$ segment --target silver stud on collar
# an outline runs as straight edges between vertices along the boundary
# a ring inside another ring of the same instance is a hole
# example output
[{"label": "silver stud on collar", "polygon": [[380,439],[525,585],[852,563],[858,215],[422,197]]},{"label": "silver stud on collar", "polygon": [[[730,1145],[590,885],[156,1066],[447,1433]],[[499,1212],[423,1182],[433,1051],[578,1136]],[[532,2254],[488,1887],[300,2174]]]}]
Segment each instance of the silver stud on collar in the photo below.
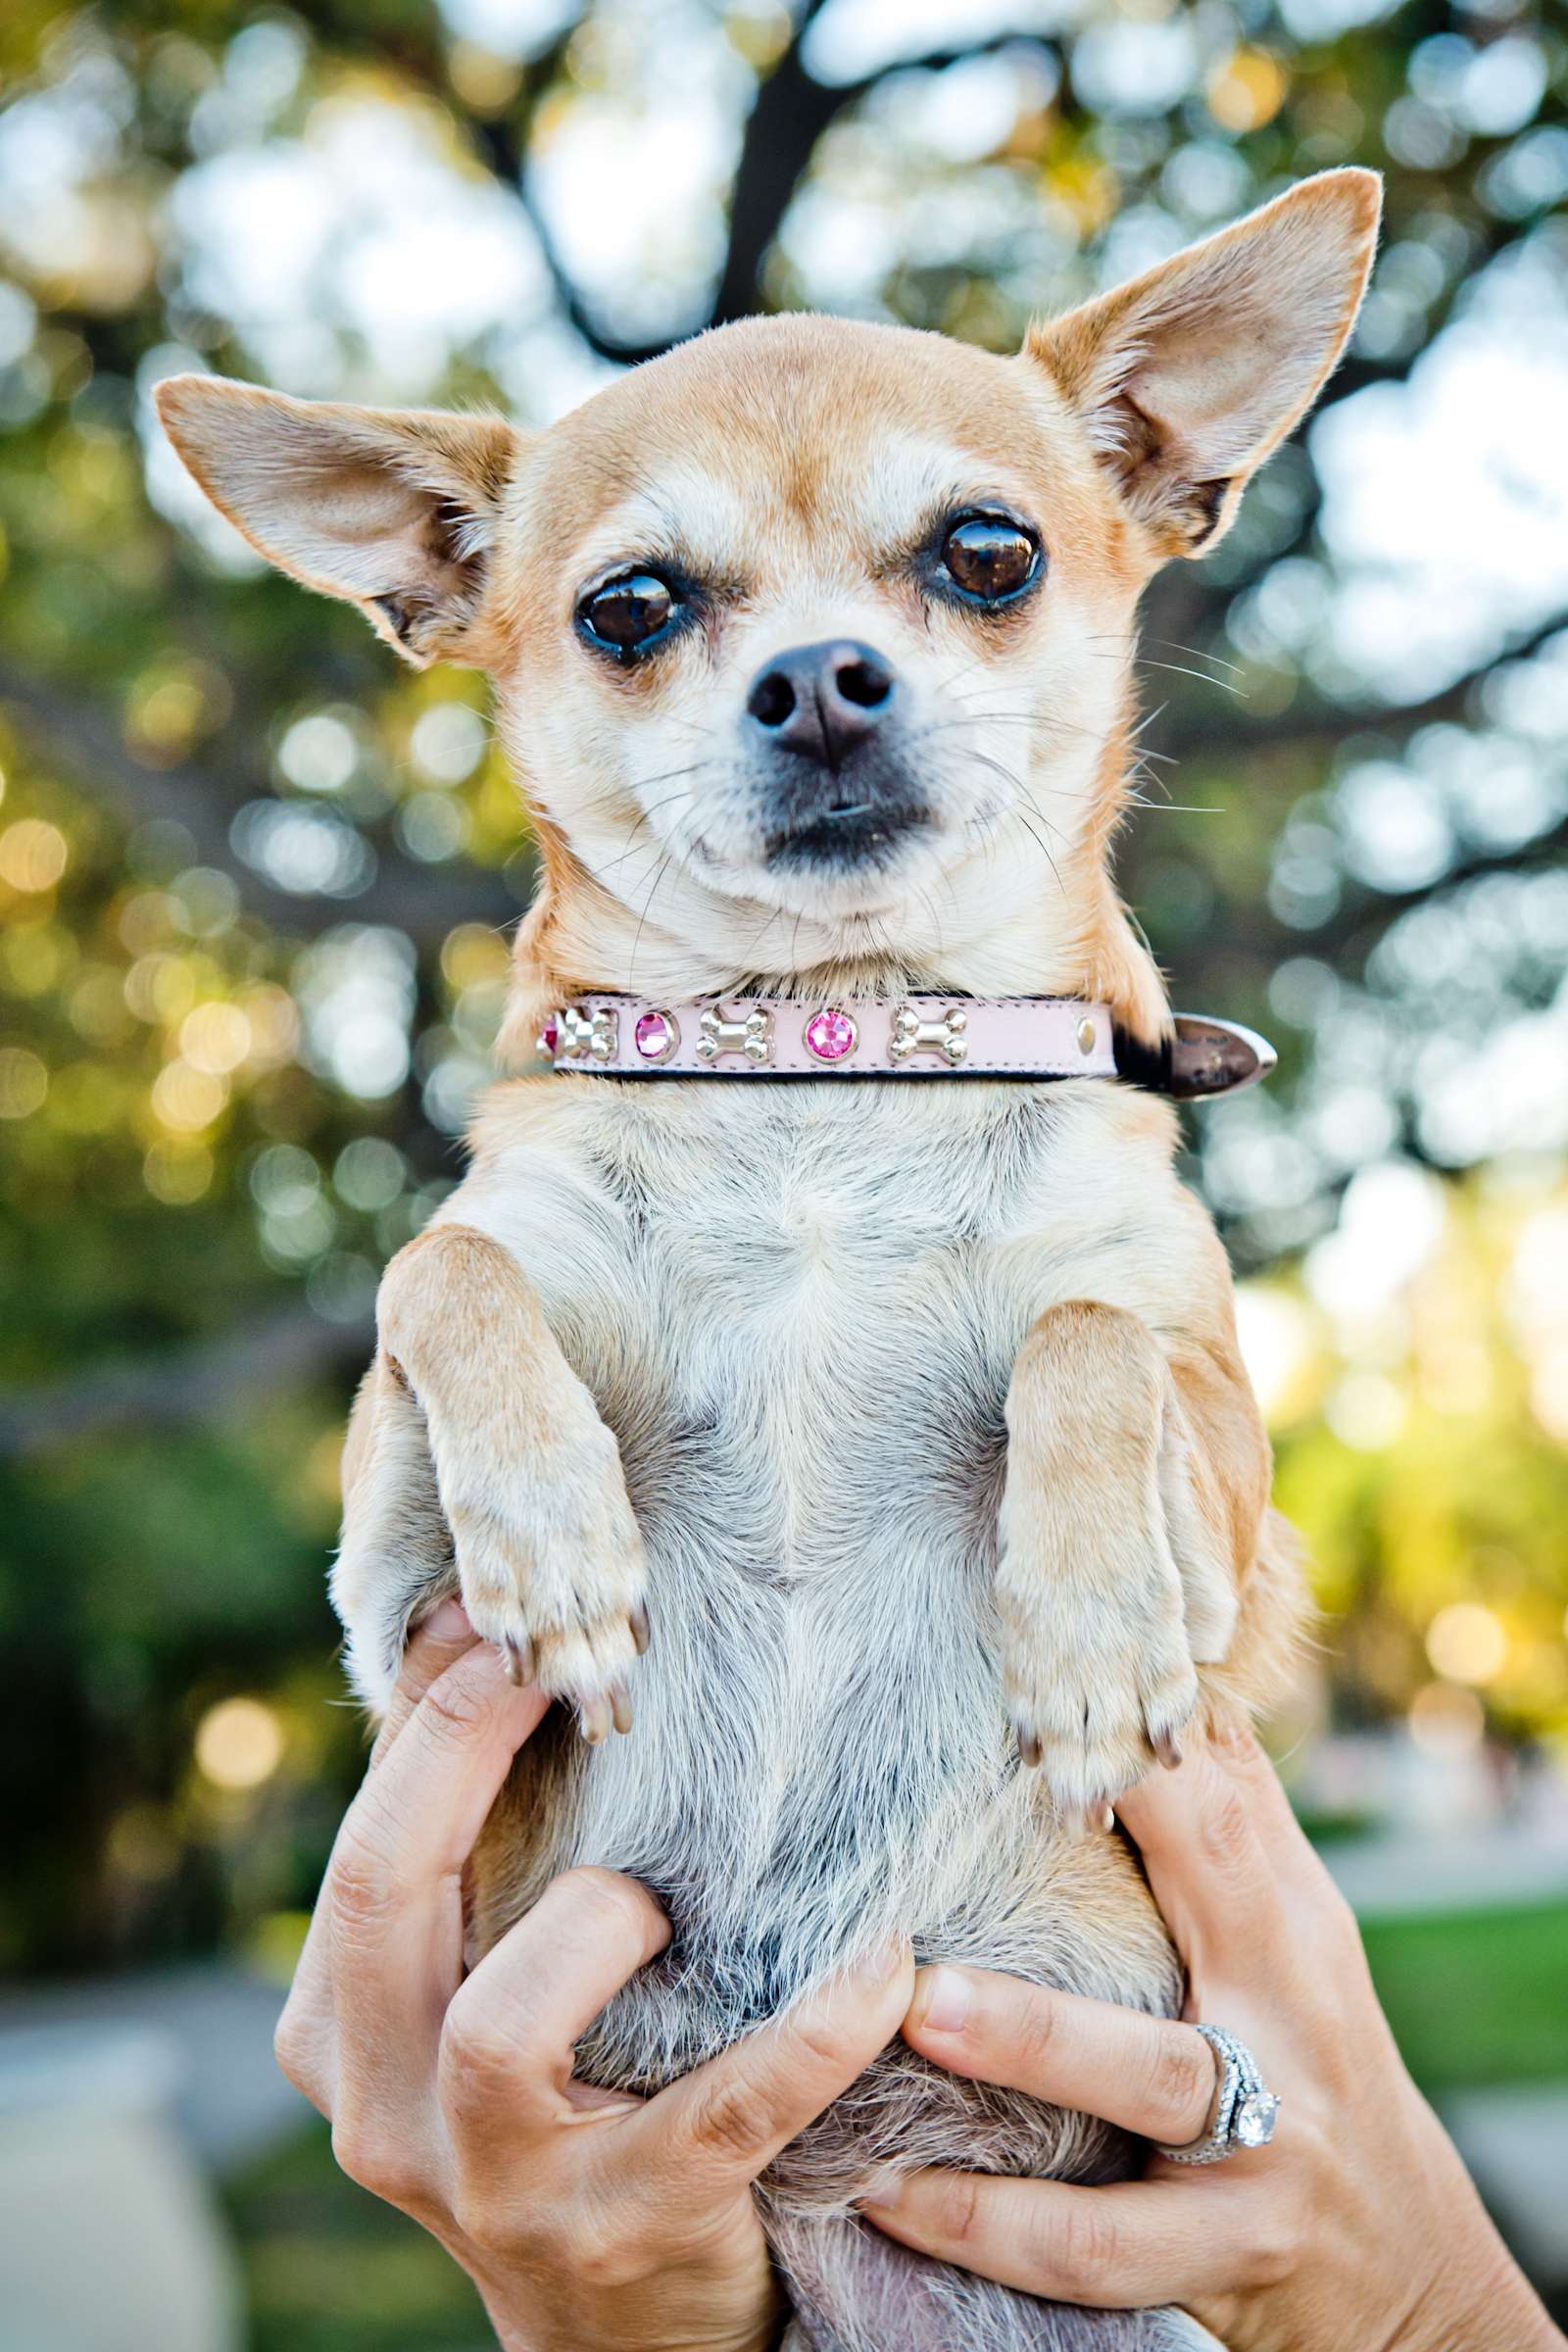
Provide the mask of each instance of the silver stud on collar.
[{"label": "silver stud on collar", "polygon": [[600,1007],[588,1013],[576,1006],[568,1006],[560,1014],[558,1029],[558,1057],[572,1061],[609,1061],[616,1055],[618,1037],[618,1017],[613,1009]]},{"label": "silver stud on collar", "polygon": [[937,1054],[953,1067],[964,1061],[968,1050],[966,1037],[967,1016],[961,1006],[951,1006],[940,1019],[924,1020],[914,1005],[906,1002],[899,1004],[892,1016],[889,1059],[896,1067],[904,1064],[918,1053]]},{"label": "silver stud on collar", "polygon": [[702,1034],[695,1046],[695,1054],[700,1061],[710,1065],[725,1054],[743,1055],[754,1064],[760,1065],[770,1061],[772,1054],[772,1013],[763,1007],[755,1006],[743,1016],[731,1019],[725,1016],[720,1005],[709,1005],[702,1013],[700,1025]]}]

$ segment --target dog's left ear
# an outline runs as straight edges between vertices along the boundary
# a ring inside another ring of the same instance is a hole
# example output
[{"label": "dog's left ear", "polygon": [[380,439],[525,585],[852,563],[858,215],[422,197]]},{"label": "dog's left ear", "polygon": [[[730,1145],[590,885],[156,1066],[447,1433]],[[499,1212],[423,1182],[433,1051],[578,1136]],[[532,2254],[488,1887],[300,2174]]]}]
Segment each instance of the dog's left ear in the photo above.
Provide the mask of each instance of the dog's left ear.
[{"label": "dog's left ear", "polygon": [[387,411],[297,399],[215,376],[183,374],[164,380],[154,393],[158,413],[178,455],[217,508],[274,564],[316,590],[356,603],[377,630],[419,667],[438,658],[477,665],[489,658],[483,623],[502,497],[522,438],[499,417],[414,411]]},{"label": "dog's left ear", "polygon": [[1228,526],[1245,481],[1303,414],[1343,352],[1371,273],[1381,207],[1381,181],[1374,172],[1346,168],[1311,177],[1249,217],[1110,293],[1030,332],[1024,352],[1047,368],[1084,423],[1093,447],[1161,557],[1194,554],[1212,545]]}]

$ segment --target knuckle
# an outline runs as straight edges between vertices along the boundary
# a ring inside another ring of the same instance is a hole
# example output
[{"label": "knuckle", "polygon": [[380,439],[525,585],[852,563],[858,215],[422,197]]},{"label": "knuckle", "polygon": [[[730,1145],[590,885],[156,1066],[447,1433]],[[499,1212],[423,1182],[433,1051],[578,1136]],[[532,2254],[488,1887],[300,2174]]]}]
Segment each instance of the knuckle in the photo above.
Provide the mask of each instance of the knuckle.
[{"label": "knuckle", "polygon": [[360,2187],[386,2203],[412,2211],[422,2199],[422,2177],[406,2150],[394,2140],[354,2113],[334,2118],[330,2143],[338,2168]]},{"label": "knuckle", "polygon": [[1075,2200],[1059,2212],[1031,2218],[1023,2224],[1027,2253],[1034,2266],[1051,2278],[1054,2292],[1068,2301],[1092,2301],[1114,2277],[1118,2266],[1118,2241],[1115,2222],[1090,2190],[1083,2202]]},{"label": "knuckle", "polygon": [[1216,1872],[1231,1877],[1246,1867],[1250,1857],[1253,1837],[1247,1808],[1241,1793],[1232,1787],[1221,1785],[1202,1813],[1200,1828],[1200,1844],[1203,1861]]},{"label": "knuckle", "polygon": [[1353,1964],[1359,1970],[1364,1969],[1364,1948],[1358,1921],[1348,1899],[1331,1880],[1315,1890],[1318,1917],[1315,1923],[1317,1940],[1333,1949],[1340,1965]]},{"label": "knuckle", "polygon": [[1248,2255],[1249,2283],[1256,2287],[1279,2287],[1290,2281],[1300,2264],[1303,2230],[1295,2201],[1271,2196],[1255,2215],[1249,2234]]},{"label": "knuckle", "polygon": [[419,1703],[419,1714],[429,1736],[439,1745],[466,1745],[482,1736],[490,1722],[494,1711],[492,1698],[475,1685],[473,1667],[466,1655],[438,1678],[430,1687]]},{"label": "knuckle", "polygon": [[571,2263],[574,2273],[591,2285],[607,2290],[623,2289],[636,2283],[645,2275],[646,2265],[627,2232],[614,2227],[606,2216],[592,2212],[578,2217],[571,2238]]},{"label": "knuckle", "polygon": [[598,1865],[579,1865],[564,1873],[556,1884],[567,1890],[589,1931],[605,1938],[641,1937],[646,1928],[650,1899],[634,1881]]},{"label": "knuckle", "polygon": [[957,2173],[944,2178],[937,2192],[941,2232],[946,2241],[957,2248],[970,2244],[978,2235],[982,2210],[981,2183],[978,2176]]},{"label": "knuckle", "polygon": [[1064,2013],[1046,1988],[1019,1985],[1013,2014],[1006,2022],[1008,2037],[1016,2051],[1019,2071],[1028,2081],[1043,2077],[1058,2051],[1063,2033]]},{"label": "knuckle", "polygon": [[466,2243],[481,2253],[515,2257],[526,2245],[536,2252],[550,2245],[550,2232],[536,2224],[526,2231],[519,2224],[519,2215],[490,2184],[482,2185],[467,2178],[454,2201],[454,2221]]},{"label": "knuckle", "polygon": [[291,2000],[286,2004],[275,2028],[272,2046],[275,2062],[286,2079],[314,2104],[325,2112],[324,2076],[318,2039],[302,2018]]},{"label": "knuckle", "polygon": [[834,2024],[830,2017],[810,2010],[788,2021],[788,2040],[796,2057],[815,2066],[834,2067],[845,2059],[850,2037],[847,2026]]},{"label": "knuckle", "polygon": [[351,1929],[378,1926],[395,1906],[398,1893],[397,1878],[382,1855],[368,1842],[359,1838],[342,1848],[332,1867],[330,1889],[334,1927],[345,1926]]},{"label": "knuckle", "polygon": [[483,2104],[514,2083],[526,2068],[519,2033],[507,2031],[498,2019],[472,2001],[466,2002],[460,1994],[449,2008],[441,2030],[437,2068],[444,2094],[463,2108]]},{"label": "knuckle", "polygon": [[1189,2028],[1160,2024],[1152,2034],[1145,2087],[1153,2120],[1157,2121],[1159,2135],[1175,2141],[1194,2136],[1200,2131],[1214,2097],[1215,2062],[1208,2045]]},{"label": "knuckle", "polygon": [[769,2144],[773,2119],[768,2104],[757,2084],[746,2076],[729,2076],[708,2086],[695,2104],[690,2123],[690,2138],[698,2150],[704,2154],[743,2163],[751,2160]]}]

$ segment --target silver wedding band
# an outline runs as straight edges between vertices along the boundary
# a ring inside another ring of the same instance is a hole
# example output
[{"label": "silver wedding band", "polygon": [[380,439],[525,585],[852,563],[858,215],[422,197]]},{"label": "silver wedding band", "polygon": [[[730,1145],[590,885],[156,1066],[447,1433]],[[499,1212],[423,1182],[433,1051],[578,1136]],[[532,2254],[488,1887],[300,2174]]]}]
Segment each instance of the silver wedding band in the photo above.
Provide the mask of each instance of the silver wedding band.
[{"label": "silver wedding band", "polygon": [[1224,2028],[1200,2023],[1195,2028],[1214,2051],[1217,2071],[1216,2088],[1207,2129],[1197,2139],[1179,2146],[1161,2146],[1157,2152],[1168,2161],[1191,2165],[1207,2165],[1225,2160],[1239,2149],[1262,2147],[1272,2139],[1281,2100],[1266,2088],[1252,2054],[1241,2040]]}]

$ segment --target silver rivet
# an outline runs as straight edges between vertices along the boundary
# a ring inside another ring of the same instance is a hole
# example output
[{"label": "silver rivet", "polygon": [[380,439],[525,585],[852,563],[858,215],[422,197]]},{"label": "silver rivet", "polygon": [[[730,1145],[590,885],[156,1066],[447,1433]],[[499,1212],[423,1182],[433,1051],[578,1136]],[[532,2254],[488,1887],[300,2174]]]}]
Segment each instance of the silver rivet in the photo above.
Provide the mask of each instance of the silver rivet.
[{"label": "silver rivet", "polygon": [[1095,1022],[1087,1017],[1079,1023],[1076,1034],[1079,1050],[1086,1055],[1094,1051],[1097,1043],[1098,1033]]}]

